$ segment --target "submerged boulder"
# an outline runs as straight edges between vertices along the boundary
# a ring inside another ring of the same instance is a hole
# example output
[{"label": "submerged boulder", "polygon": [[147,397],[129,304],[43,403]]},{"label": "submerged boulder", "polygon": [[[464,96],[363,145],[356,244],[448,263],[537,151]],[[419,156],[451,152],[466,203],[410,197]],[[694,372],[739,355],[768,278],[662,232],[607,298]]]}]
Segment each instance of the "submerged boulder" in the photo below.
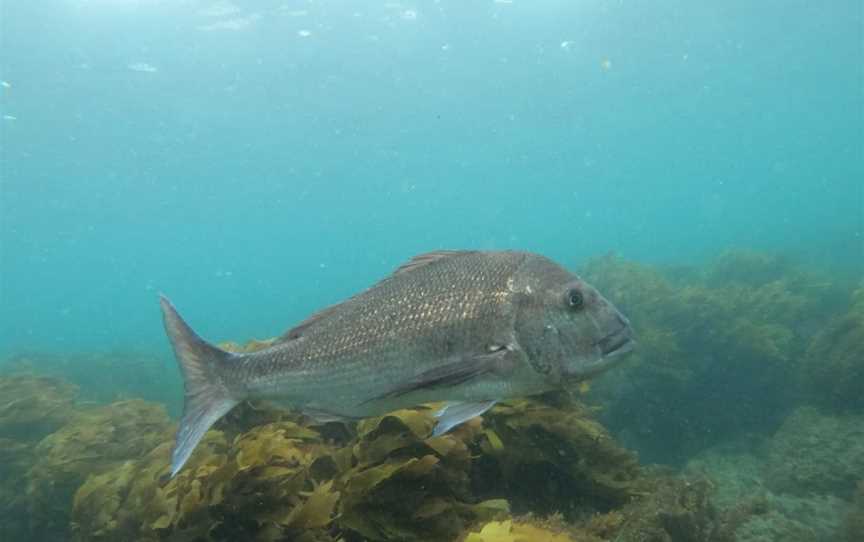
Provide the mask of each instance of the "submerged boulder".
[{"label": "submerged boulder", "polygon": [[850,511],[845,524],[845,535],[847,542],[859,542],[864,539],[864,478],[857,485],[857,490],[852,509]]},{"label": "submerged boulder", "polygon": [[835,495],[846,498],[851,497],[855,489],[855,484],[864,470],[864,415],[830,415],[812,407],[801,407],[793,412],[785,421],[768,445],[766,465],[766,478],[768,486],[775,491],[803,495],[818,493]]}]

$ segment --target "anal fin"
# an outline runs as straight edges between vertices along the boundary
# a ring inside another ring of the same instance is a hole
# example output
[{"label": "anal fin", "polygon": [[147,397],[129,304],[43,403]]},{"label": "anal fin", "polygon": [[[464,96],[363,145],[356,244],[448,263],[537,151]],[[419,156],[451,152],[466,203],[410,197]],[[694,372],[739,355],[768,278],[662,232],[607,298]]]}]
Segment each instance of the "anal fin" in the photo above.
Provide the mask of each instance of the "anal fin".
[{"label": "anal fin", "polygon": [[449,403],[437,412],[435,416],[438,422],[433,431],[431,436],[438,436],[444,434],[454,427],[470,419],[483,414],[496,404],[496,400],[489,401],[469,402],[453,402]]}]

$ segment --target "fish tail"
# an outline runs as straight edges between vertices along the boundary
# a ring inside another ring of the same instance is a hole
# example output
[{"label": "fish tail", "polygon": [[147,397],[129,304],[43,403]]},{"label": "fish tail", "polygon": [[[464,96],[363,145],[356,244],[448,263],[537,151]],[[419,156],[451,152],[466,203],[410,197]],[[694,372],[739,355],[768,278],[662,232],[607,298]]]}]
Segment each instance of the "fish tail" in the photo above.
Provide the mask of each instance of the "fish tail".
[{"label": "fish tail", "polygon": [[240,402],[236,392],[232,392],[226,384],[224,376],[230,364],[239,356],[222,350],[204,341],[184,321],[167,298],[160,295],[160,301],[166,332],[171,342],[183,376],[185,393],[183,414],[177,431],[175,444],[172,454],[171,477],[174,477],[183,466],[208,429],[219,419]]}]

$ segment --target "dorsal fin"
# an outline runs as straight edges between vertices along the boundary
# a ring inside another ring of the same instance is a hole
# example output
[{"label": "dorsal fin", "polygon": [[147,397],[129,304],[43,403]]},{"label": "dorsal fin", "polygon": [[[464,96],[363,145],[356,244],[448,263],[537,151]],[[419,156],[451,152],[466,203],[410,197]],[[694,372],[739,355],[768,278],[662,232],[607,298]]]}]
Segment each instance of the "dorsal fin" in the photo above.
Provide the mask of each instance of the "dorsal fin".
[{"label": "dorsal fin", "polygon": [[396,276],[416,269],[435,262],[452,257],[464,254],[468,254],[476,251],[456,250],[440,250],[421,254],[415,256],[410,260],[396,269],[391,276]]},{"label": "dorsal fin", "polygon": [[341,306],[365,292],[377,287],[393,278],[441,260],[464,254],[468,254],[477,251],[459,250],[440,250],[417,255],[397,268],[393,273],[362,292],[339,303],[320,309],[280,336],[279,341],[293,340],[299,338],[311,326],[325,318]]}]

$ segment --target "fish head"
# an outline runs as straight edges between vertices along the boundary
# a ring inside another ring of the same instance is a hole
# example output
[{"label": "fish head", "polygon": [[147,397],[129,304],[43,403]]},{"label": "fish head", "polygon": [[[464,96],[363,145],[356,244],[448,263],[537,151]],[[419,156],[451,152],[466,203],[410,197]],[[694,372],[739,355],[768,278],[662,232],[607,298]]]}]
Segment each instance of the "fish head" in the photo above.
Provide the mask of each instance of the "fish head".
[{"label": "fish head", "polygon": [[635,347],[635,338],[629,320],[595,288],[580,278],[554,263],[545,259],[529,264],[526,275],[518,279],[522,299],[517,313],[516,330],[518,341],[525,351],[533,368],[553,379],[567,381],[583,380],[606,370],[624,358]]}]

